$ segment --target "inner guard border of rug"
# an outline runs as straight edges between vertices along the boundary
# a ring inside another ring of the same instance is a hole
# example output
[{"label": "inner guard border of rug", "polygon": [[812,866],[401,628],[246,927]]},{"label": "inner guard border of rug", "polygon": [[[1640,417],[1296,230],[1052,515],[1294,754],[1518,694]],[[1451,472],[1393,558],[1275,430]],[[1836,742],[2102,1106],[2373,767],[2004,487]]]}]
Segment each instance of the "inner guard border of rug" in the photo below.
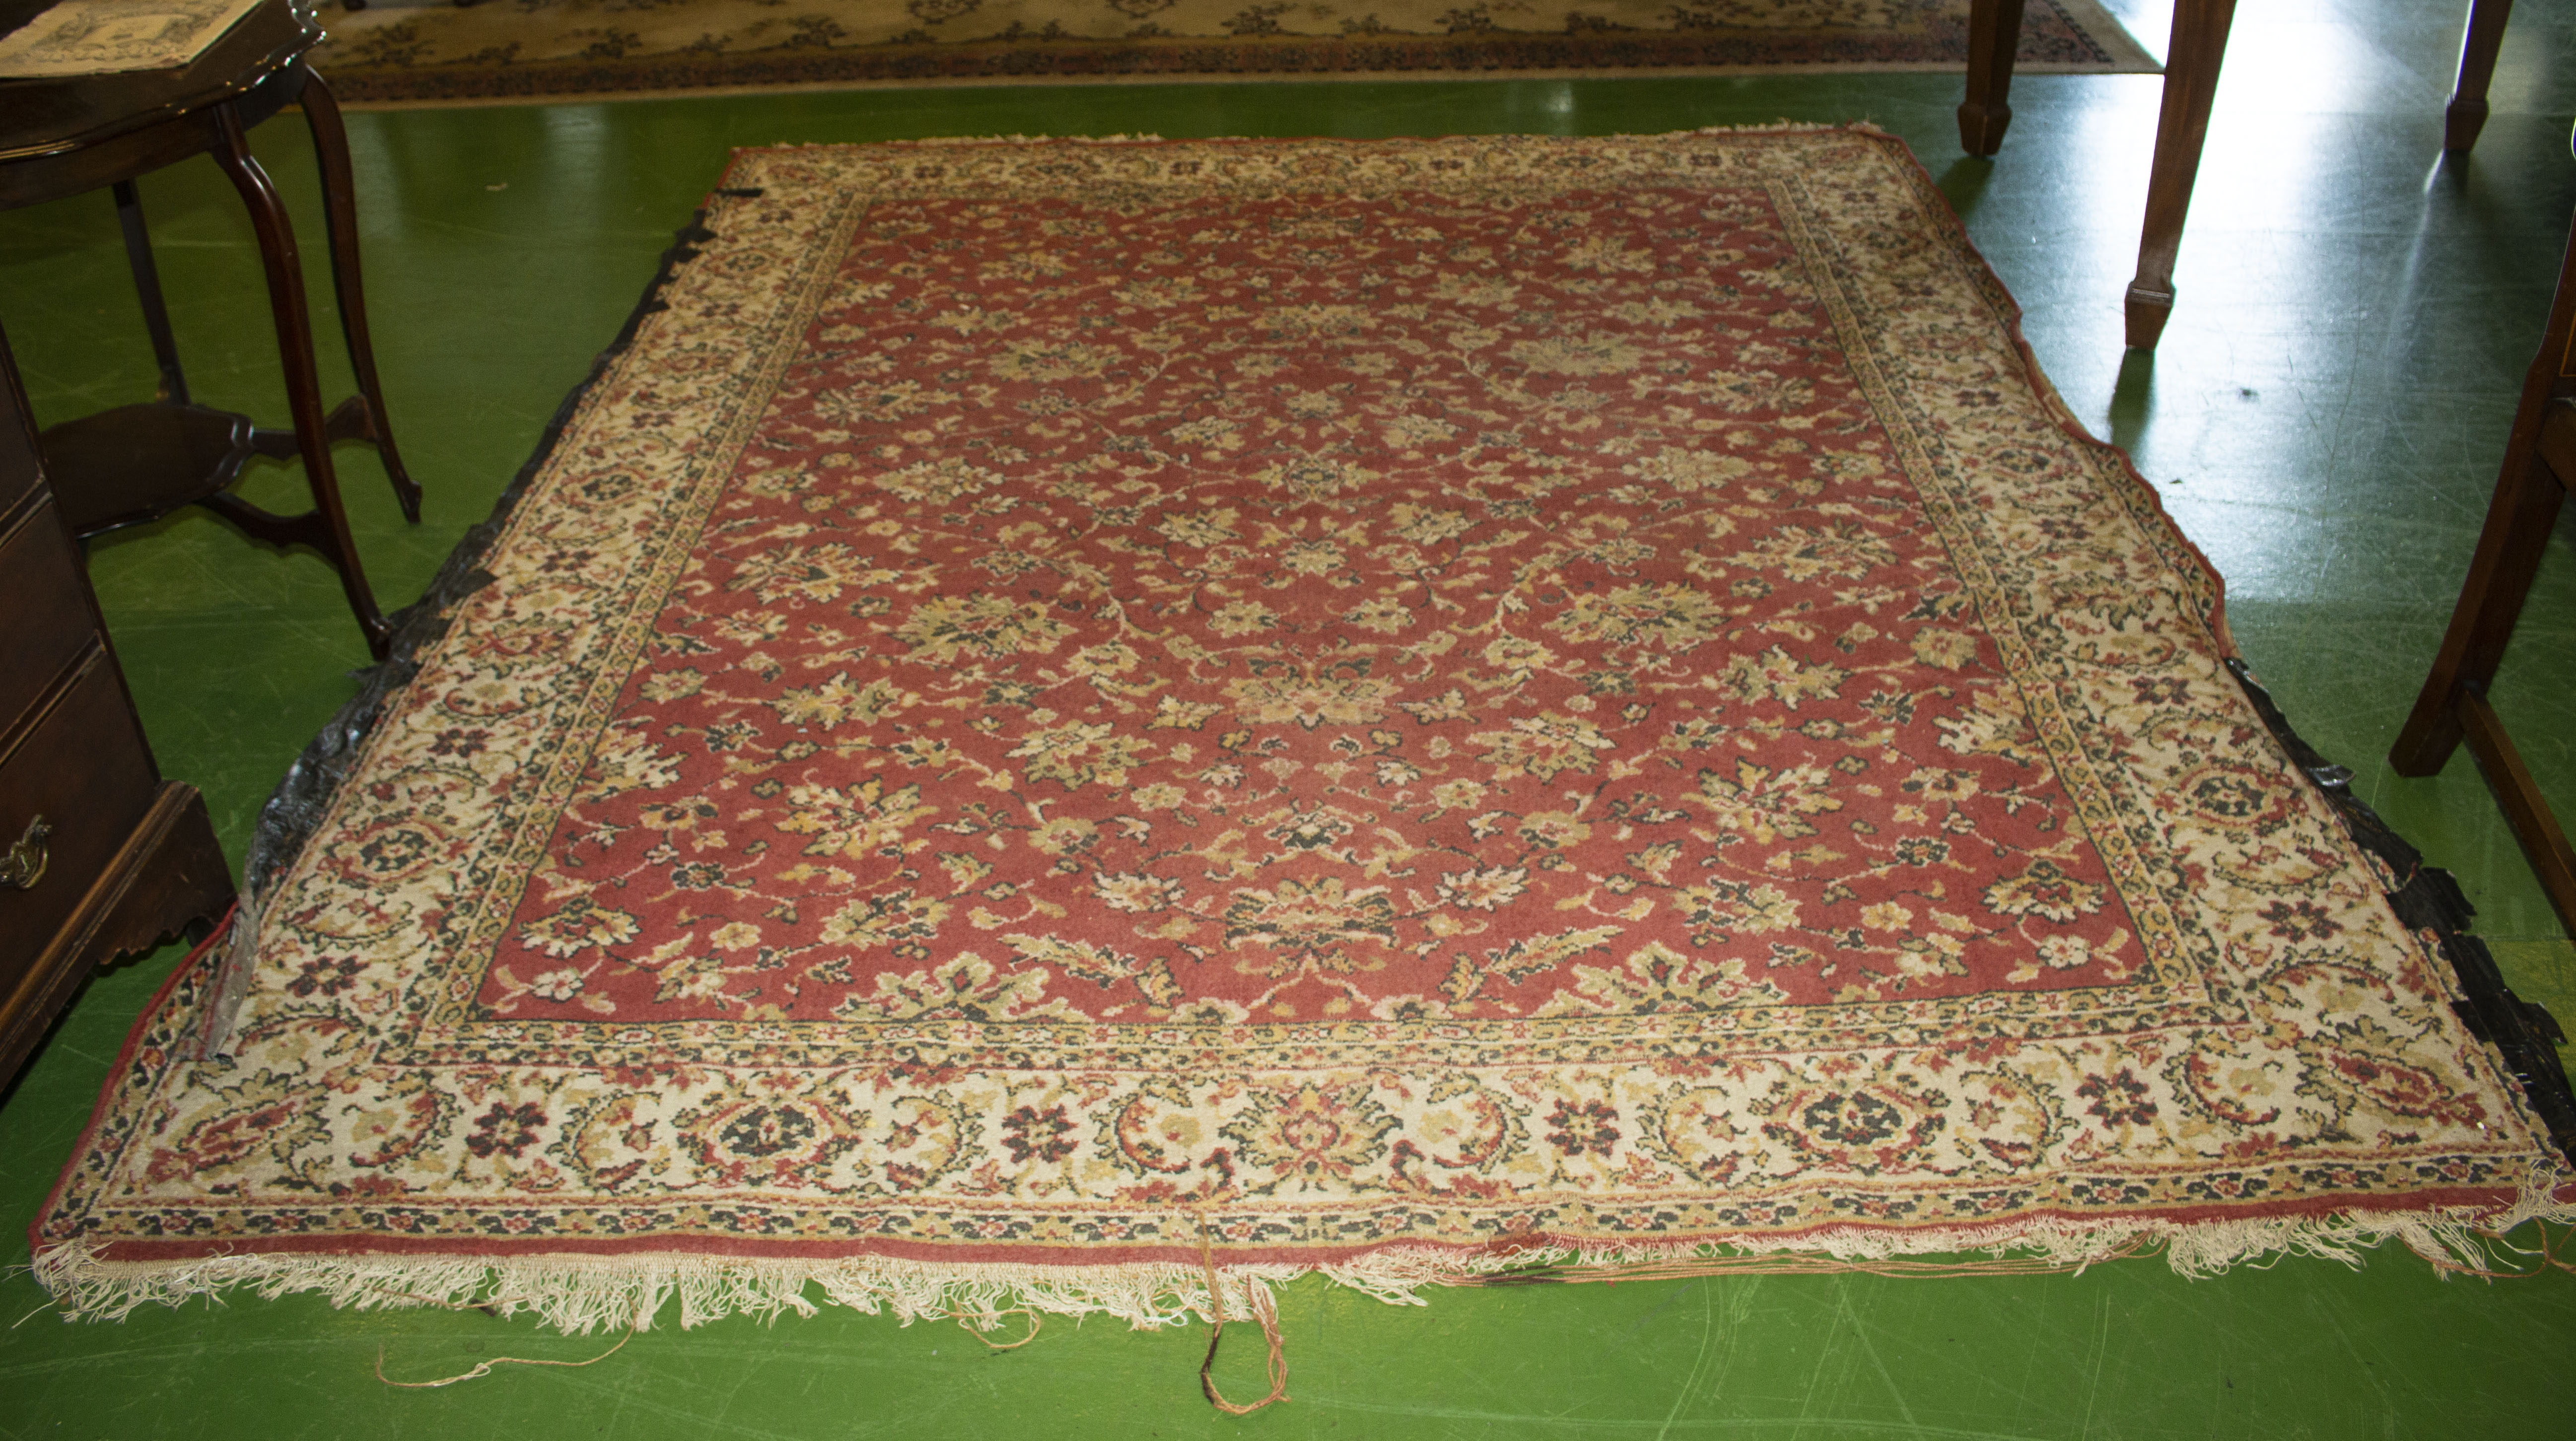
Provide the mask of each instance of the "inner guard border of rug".
[{"label": "inner guard border of rug", "polygon": [[[391,700],[420,670],[419,655],[445,635],[456,606],[495,579],[479,563],[559,443],[587,394],[634,341],[645,318],[667,308],[661,293],[715,236],[702,207],[676,235],[620,332],[558,406],[530,456],[480,524],[468,529],[417,602],[399,611],[387,660],[354,672],[360,689],[300,753],[262,810],[246,853],[241,901],[226,933],[208,948],[218,969],[202,1039],[209,1050],[219,1048],[249,981],[260,900],[314,834]],[[2475,910],[2449,872],[2432,866],[2350,789],[2351,771],[2327,760],[2299,737],[2220,628],[2221,658],[2278,744],[2359,846],[2397,882],[2386,894],[2401,925],[2431,939],[2447,960],[2463,998],[2451,1004],[2474,1039],[2496,1050],[2552,1145],[2576,1163],[2576,1094],[2557,1050],[2565,1033],[2546,1008],[2513,994],[2483,940],[2468,933]],[[2073,439],[2100,447],[2063,409],[2023,334],[2017,305],[2007,328],[2029,374]],[[1885,134],[1866,124],[1846,127],[1794,125],[1755,129],[1846,130],[1886,140]],[[759,188],[718,188],[709,199],[757,199]],[[1157,136],[1067,137],[1089,143],[1147,142]],[[1972,256],[1963,221],[1945,209],[1943,213]],[[158,1008],[158,997],[135,1022],[138,1035]],[[1893,147],[1920,171],[1920,162],[1901,144]]]}]

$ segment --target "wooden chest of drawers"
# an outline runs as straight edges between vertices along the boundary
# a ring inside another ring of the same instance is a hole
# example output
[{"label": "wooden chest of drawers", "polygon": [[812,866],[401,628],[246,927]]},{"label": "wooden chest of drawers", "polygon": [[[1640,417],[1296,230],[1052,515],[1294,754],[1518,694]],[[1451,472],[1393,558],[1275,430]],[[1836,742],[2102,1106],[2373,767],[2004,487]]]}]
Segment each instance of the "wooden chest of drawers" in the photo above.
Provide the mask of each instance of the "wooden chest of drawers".
[{"label": "wooden chest of drawers", "polygon": [[183,931],[202,933],[229,903],[233,888],[202,800],[190,786],[160,780],[74,547],[45,482],[37,442],[17,375],[0,339],[0,1087],[8,1084],[94,967]]}]

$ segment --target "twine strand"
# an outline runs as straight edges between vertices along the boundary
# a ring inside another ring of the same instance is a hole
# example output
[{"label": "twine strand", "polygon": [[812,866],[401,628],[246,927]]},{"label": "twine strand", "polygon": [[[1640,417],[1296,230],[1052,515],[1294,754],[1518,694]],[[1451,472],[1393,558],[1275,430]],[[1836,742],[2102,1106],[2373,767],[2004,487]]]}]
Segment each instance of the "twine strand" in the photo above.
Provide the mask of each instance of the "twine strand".
[{"label": "twine strand", "polygon": [[[1015,1350],[1035,1340],[1042,1327],[1042,1317],[1033,1309],[1022,1306],[978,1316],[953,1308],[944,1313],[946,1318],[955,1320],[968,1334],[996,1352]],[[1015,1341],[1005,1343],[993,1341],[972,1323],[978,1319],[991,1321],[998,1324],[1000,1317],[1018,1314],[1027,1317],[1030,1324],[1027,1334]]]},{"label": "twine strand", "polygon": [[642,1318],[639,1317],[634,1327],[606,1351],[586,1360],[568,1361],[501,1356],[482,1361],[468,1371],[443,1378],[423,1381],[396,1381],[384,1374],[385,1353],[381,1343],[375,1366],[376,1379],[389,1386],[407,1389],[438,1388],[491,1375],[494,1366],[509,1364],[563,1368],[586,1367],[607,1359],[631,1341],[640,1329]]},{"label": "twine strand", "polygon": [[1232,1403],[1221,1394],[1211,1374],[1226,1323],[1224,1300],[1218,1274],[1213,1262],[1212,1245],[1204,1211],[1197,1215],[1204,1273],[1209,1288],[1212,1328],[1210,1343],[1199,1372],[1203,1393],[1217,1409],[1233,1416],[1247,1415],[1286,1399],[1287,1372],[1284,1357],[1284,1341],[1276,1320],[1275,1306],[1265,1289],[1246,1284],[1252,1318],[1262,1326],[1267,1343],[1271,1391],[1261,1400],[1247,1404]]}]

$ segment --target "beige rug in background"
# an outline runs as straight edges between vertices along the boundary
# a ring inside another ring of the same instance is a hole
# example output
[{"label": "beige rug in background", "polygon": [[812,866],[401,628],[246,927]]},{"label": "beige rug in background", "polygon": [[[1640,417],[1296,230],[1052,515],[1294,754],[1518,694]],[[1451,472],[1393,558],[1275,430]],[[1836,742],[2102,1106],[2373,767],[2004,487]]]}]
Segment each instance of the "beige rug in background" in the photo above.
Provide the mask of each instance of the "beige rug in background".
[{"label": "beige rug in background", "polygon": [[[379,0],[362,10],[325,12],[332,37],[316,58],[343,100],[365,103],[510,100],[690,89],[905,84],[1044,83],[1526,73],[1718,73],[1769,70],[1938,70],[1964,67],[1969,0],[1271,0],[490,0],[464,7],[447,0]],[[2017,65],[2031,71],[2151,73],[2157,65],[2095,0],[2030,0]]]}]

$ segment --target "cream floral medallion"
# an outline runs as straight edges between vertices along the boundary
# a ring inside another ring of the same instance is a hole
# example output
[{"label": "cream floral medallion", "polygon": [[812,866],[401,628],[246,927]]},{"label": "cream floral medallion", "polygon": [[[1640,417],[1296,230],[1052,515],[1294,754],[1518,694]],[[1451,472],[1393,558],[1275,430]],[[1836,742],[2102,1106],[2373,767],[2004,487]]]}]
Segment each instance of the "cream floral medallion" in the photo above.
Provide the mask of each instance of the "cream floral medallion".
[{"label": "cream floral medallion", "polygon": [[48,1275],[102,1304],[226,1276],[416,1292],[420,1256],[498,1268],[540,1305],[563,1252],[627,1258],[639,1287],[693,1255],[910,1307],[974,1277],[1056,1286],[1044,1304],[1158,1314],[1099,1288],[1182,1286],[1204,1237],[1225,1263],[1403,1286],[1539,1253],[1662,1254],[1712,1243],[1877,1254],[2018,1241],[2079,1257],[2166,1235],[2183,1265],[2218,1264],[2321,1227],[2410,1236],[2539,1205],[2558,1172],[2496,1064],[2455,1019],[2439,957],[2393,917],[2380,875],[2251,710],[2213,633],[2217,585],[2118,455],[2077,435],[2016,346],[2012,309],[1902,148],[1873,132],[1789,131],[1601,140],[936,144],[743,152],[687,260],[559,445],[304,855],[262,903],[250,996],[225,1052],[194,1056],[205,978],[185,975],[146,1025],[40,1233]]}]

